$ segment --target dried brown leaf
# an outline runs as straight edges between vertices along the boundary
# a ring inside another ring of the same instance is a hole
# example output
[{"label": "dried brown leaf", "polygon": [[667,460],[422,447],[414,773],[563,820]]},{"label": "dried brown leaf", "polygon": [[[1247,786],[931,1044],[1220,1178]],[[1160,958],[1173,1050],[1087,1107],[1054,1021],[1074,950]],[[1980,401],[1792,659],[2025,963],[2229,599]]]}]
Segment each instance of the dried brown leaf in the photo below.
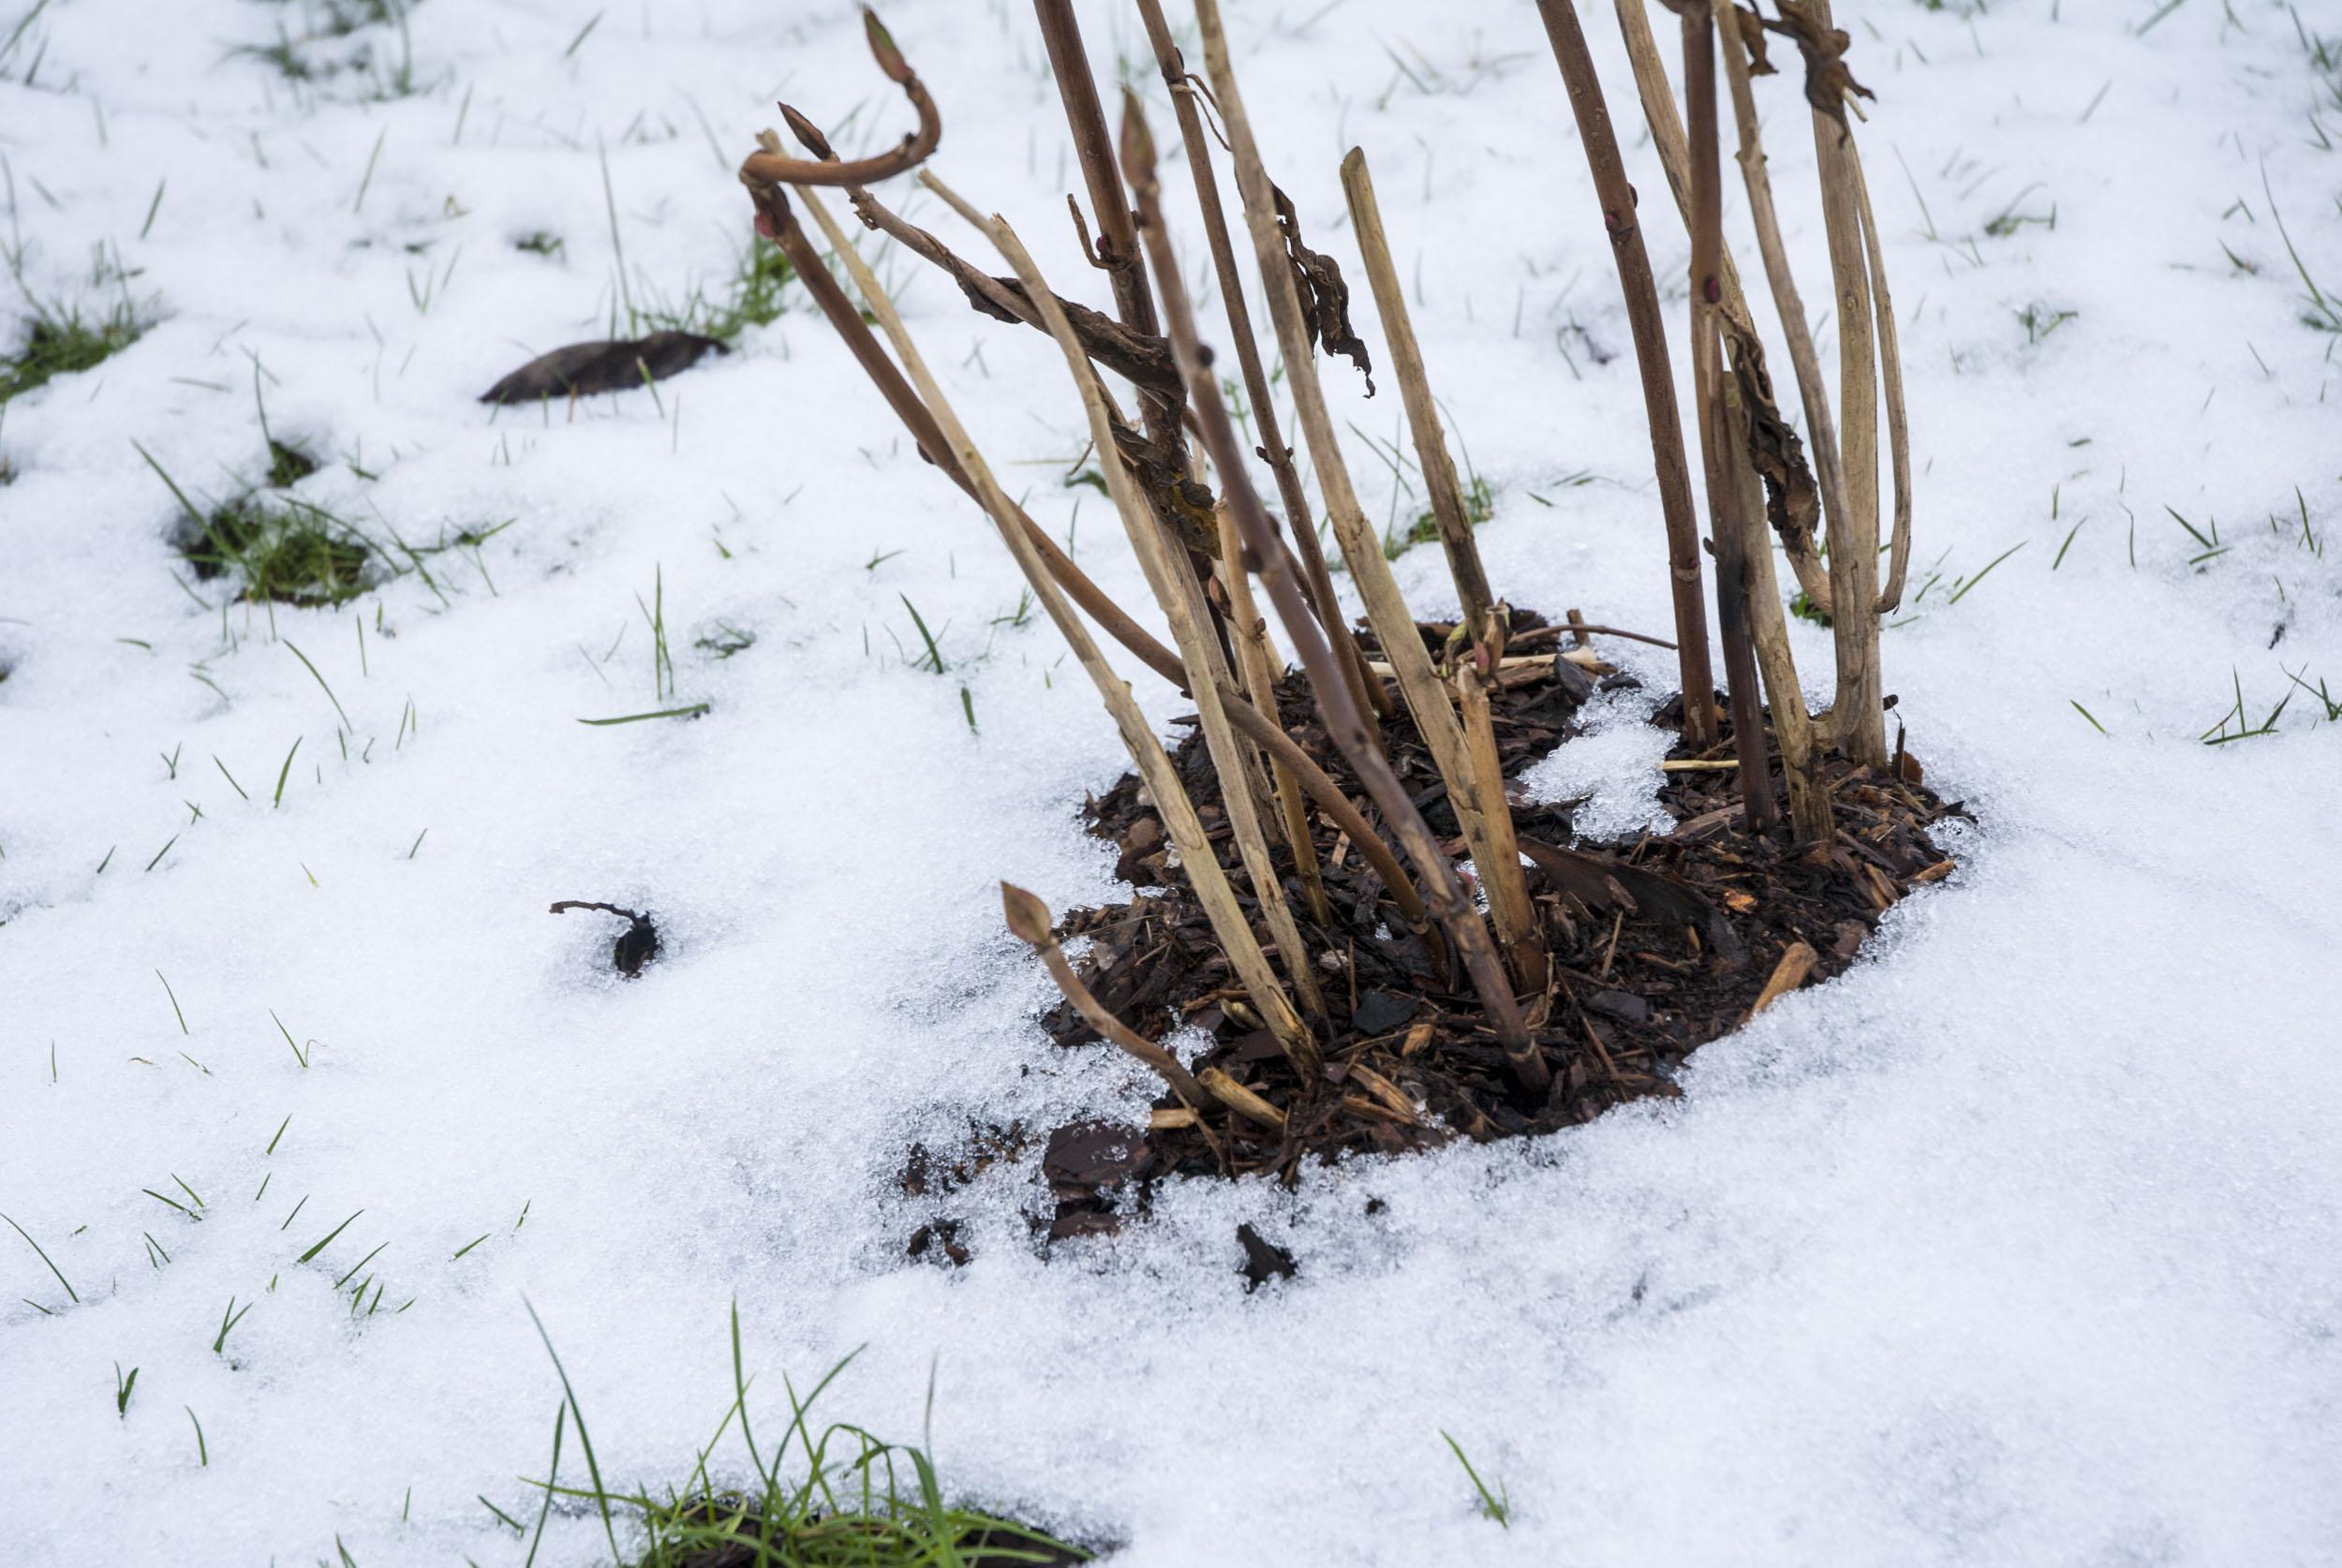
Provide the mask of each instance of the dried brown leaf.
[{"label": "dried brown leaf", "polygon": [[707,351],[730,352],[719,340],[676,331],[660,331],[637,340],[600,340],[566,346],[540,356],[500,379],[478,400],[483,403],[505,404],[618,392],[674,376],[696,363]]},{"label": "dried brown leaf", "polygon": [[1731,12],[1742,41],[1750,58],[1749,73],[1752,77],[1777,73],[1777,69],[1768,59],[1764,20],[1755,11],[1735,7]]},{"label": "dried brown leaf", "polygon": [[1370,353],[1356,334],[1349,318],[1349,288],[1333,259],[1309,249],[1303,242],[1295,207],[1281,188],[1270,185],[1278,223],[1302,302],[1312,341],[1321,346],[1327,354],[1339,353],[1350,359],[1365,377],[1369,396],[1374,392]]},{"label": "dried brown leaf", "polygon": [[1763,28],[1790,37],[1798,46],[1806,64],[1805,96],[1814,109],[1843,123],[1846,99],[1854,96],[1875,99],[1875,95],[1852,77],[1843,58],[1852,40],[1845,30],[1825,26],[1807,0],[1776,0],[1781,20],[1762,22]]},{"label": "dried brown leaf", "polygon": [[1814,534],[1821,510],[1818,485],[1807,461],[1801,437],[1780,414],[1760,346],[1738,333],[1727,324],[1730,366],[1748,416],[1747,444],[1751,460],[1765,487],[1768,520],[1793,556],[1810,556],[1815,553]]}]

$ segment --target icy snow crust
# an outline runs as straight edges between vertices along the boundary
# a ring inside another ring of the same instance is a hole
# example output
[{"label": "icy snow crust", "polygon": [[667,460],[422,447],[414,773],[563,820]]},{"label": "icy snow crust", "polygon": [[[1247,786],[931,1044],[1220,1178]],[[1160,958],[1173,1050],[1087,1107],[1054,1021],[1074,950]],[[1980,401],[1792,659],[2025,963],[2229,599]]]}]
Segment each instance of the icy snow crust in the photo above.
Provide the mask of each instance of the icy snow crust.
[{"label": "icy snow crust", "polygon": [[[2342,159],[2313,145],[2316,76],[2283,7],[2102,5],[1845,6],[1875,106],[1864,145],[1904,324],[1920,497],[1910,602],[1884,640],[1888,683],[1932,782],[1975,806],[1959,875],[1896,910],[1863,964],[1697,1057],[1683,1095],[1550,1139],[1309,1175],[1299,1191],[1184,1185],[1124,1236],[1031,1255],[1030,1164],[956,1197],[976,1259],[956,1272],[905,1260],[901,1152],[986,1119],[1137,1111],[1148,1086],[1109,1054],[1056,1052],[1032,1025],[1046,982],[1002,931],[994,880],[1011,875],[1061,908],[1119,894],[1075,809],[1122,768],[1111,726],[1019,584],[980,516],[909,449],[828,330],[803,307],[660,391],[494,416],[470,399],[528,354],[606,332],[615,290],[602,146],[636,302],[721,280],[749,224],[730,167],[782,93],[867,148],[905,124],[842,5],[615,7],[566,55],[594,7],[434,0],[411,11],[417,96],[371,104],[348,73],[298,89],[230,46],[270,42],[283,7],[83,0],[45,10],[6,68],[0,136],[29,286],[71,296],[104,243],[161,318],[134,348],[7,410],[0,552],[0,1201],[75,1284],[78,1307],[12,1231],[0,1243],[0,1555],[14,1562],[236,1564],[517,1562],[526,1548],[475,1497],[531,1520],[559,1389],[523,1298],[555,1336],[614,1484],[679,1483],[732,1398],[724,1312],[737,1296],[760,1416],[860,1345],[827,1410],[916,1442],[934,1368],[933,1444],[954,1487],[1149,1563],[2311,1563],[2342,1559],[2342,1085],[2334,898],[2342,738],[2298,691],[2272,737],[2199,746],[2239,682],[2256,725],[2298,672],[2342,686],[2335,340],[2306,327],[2260,170],[2305,261],[2342,285]],[[1430,18],[1399,0],[1242,8],[1233,25],[1268,154],[1319,244],[1352,265],[1333,165],[1366,145],[1452,426],[1499,496],[1488,565],[1515,602],[1664,631],[1664,559],[1623,311],[1564,96],[1528,6]],[[274,429],[327,462],[300,493],[408,540],[515,520],[338,613],[191,603],[170,498],[129,443],[213,496],[259,475],[254,356]],[[1031,22],[1017,6],[901,2],[886,17],[944,108],[940,170],[1017,223],[1062,289],[1103,300],[1068,233],[1066,144]],[[996,465],[1126,605],[1141,578],[1095,492],[1058,484],[1083,444],[1056,351],[894,259],[910,319]],[[1789,80],[1763,83],[1774,165],[1808,302],[1828,303],[1803,113]],[[605,917],[543,912],[558,897],[653,909],[667,950],[638,983],[608,976]],[[1658,268],[1678,301],[1685,243],[1647,146],[1629,149]],[[1234,1227],[1246,1219],[1299,1257],[1299,1278],[1243,1294]],[[1102,75],[1144,57],[1133,17],[1083,7]],[[1479,1518],[1443,1427],[1513,1500],[1509,1531]],[[1583,7],[1620,123],[1635,115],[1607,6]],[[660,700],[641,611],[660,583],[679,689]],[[1400,412],[1330,366],[1342,417],[1387,436]],[[567,1511],[540,1561],[594,1561],[600,1524]],[[381,1309],[355,1320],[342,1274],[375,1247]],[[587,729],[575,721],[706,700],[706,718]],[[1444,601],[1436,550],[1401,566],[1425,612]],[[692,645],[720,619],[758,641],[725,661]],[[948,673],[927,672],[904,599],[938,631]],[[1797,651],[1819,695],[1828,644],[1801,626]],[[1352,460],[1377,507],[1389,482],[1360,442]],[[2205,562],[2167,505],[2231,548]],[[948,214],[892,192],[975,256]]]}]

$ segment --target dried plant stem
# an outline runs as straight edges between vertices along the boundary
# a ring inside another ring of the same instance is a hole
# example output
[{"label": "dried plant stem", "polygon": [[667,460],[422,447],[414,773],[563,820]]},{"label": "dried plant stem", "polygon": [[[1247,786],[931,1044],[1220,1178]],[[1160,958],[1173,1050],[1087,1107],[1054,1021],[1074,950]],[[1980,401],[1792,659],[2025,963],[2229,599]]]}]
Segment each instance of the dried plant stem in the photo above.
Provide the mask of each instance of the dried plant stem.
[{"label": "dried plant stem", "polygon": [[1750,623],[1747,533],[1741,515],[1730,445],[1742,432],[1726,423],[1721,355],[1721,187],[1714,81],[1713,16],[1706,7],[1695,4],[1682,12],[1682,26],[1689,141],[1689,189],[1692,247],[1690,283],[1695,394],[1716,568],[1719,629],[1727,677],[1741,787],[1749,831],[1764,832],[1776,821]]},{"label": "dried plant stem", "polygon": [[1832,807],[1820,774],[1821,747],[1806,707],[1787,634],[1786,618],[1772,568],[1765,529],[1761,483],[1749,455],[1744,435],[1748,414],[1736,381],[1727,377],[1723,383],[1727,441],[1744,545],[1752,637],[1767,692],[1772,730],[1782,759],[1792,828],[1797,838],[1810,843],[1830,838],[1834,829]]},{"label": "dried plant stem", "polygon": [[[1277,713],[1276,679],[1281,667],[1269,641],[1265,621],[1256,608],[1248,573],[1241,567],[1241,539],[1224,503],[1220,510],[1221,558],[1232,568],[1220,576],[1229,598],[1229,622],[1237,642],[1246,687],[1255,707],[1265,714]],[[1333,918],[1300,787],[1289,769],[1272,761],[1272,775],[1284,839],[1294,857],[1312,916],[1321,925],[1331,926]]]},{"label": "dried plant stem", "polygon": [[1476,777],[1452,703],[1429,658],[1375,531],[1359,508],[1327,409],[1293,274],[1276,217],[1272,196],[1232,66],[1216,0],[1197,0],[1197,16],[1208,74],[1229,139],[1244,211],[1302,429],[1325,495],[1333,529],[1385,656],[1396,672],[1401,691],[1444,781],[1475,859],[1490,877],[1519,876],[1518,857],[1505,866],[1490,835],[1488,816],[1509,810],[1500,791],[1490,797]]},{"label": "dried plant stem", "polygon": [[[1118,463],[1103,463],[1107,481],[1133,544],[1184,655],[1207,747],[1223,781],[1223,799],[1242,861],[1295,987],[1312,998],[1316,991],[1308,951],[1300,939],[1269,858],[1218,683],[1209,677],[1211,635],[1193,578],[1185,575],[1125,467]],[[1323,1069],[1318,1045],[1281,986],[1221,870],[1167,757],[1163,757],[1164,781],[1148,780],[1163,809],[1164,786],[1177,792],[1195,836],[1191,845],[1164,816],[1192,882],[1212,914],[1215,935],[1259,1013],[1307,1086],[1314,1087]],[[1110,419],[1102,392],[1070,324],[1027,251],[1005,220],[980,213],[927,170],[922,171],[922,182],[987,236],[1032,295],[1060,345],[1089,415],[1092,437],[1102,453],[1113,447]],[[1312,1011],[1324,1013],[1322,997]]]},{"label": "dried plant stem", "polygon": [[1125,324],[1150,333],[1158,331],[1143,255],[1138,245],[1114,159],[1111,140],[1071,0],[1034,0],[1035,12],[1098,226],[1097,254],[1110,278],[1118,314]]},{"label": "dried plant stem", "polygon": [[1893,492],[1893,507],[1889,582],[1878,596],[1877,614],[1883,616],[1898,607],[1905,579],[1910,545],[1912,497],[1908,436],[1897,330],[1875,218],[1860,155],[1849,131],[1845,145],[1861,226],[1874,306],[1889,434]]},{"label": "dried plant stem", "polygon": [[[777,193],[750,186],[758,203],[762,231],[783,250],[826,318],[927,457],[982,507],[986,500],[926,407],[878,343]],[[1233,721],[1292,774],[1337,830],[1350,836],[1412,924],[1427,919],[1428,910],[1391,850],[1335,781],[1273,721],[1232,690],[1222,693]],[[1045,575],[1119,643],[1156,673],[1184,688],[1185,673],[1178,657],[1134,621],[1022,510],[1012,505],[1021,540],[1044,567]],[[823,208],[813,202],[815,213],[842,261],[907,359],[913,353],[889,299]]]},{"label": "dried plant stem", "polygon": [[[1550,1086],[1550,1072],[1527,1032],[1517,1000],[1484,924],[1387,759],[1368,733],[1365,720],[1298,586],[1297,564],[1275,529],[1250,481],[1233,428],[1199,342],[1162,216],[1153,150],[1134,98],[1125,95],[1122,156],[1140,209],[1143,229],[1163,293],[1166,323],[1209,454],[1223,476],[1226,504],[1245,540],[1244,565],[1258,574],[1275,605],[1311,683],[1330,733],[1423,876],[1431,909],[1457,949],[1519,1087],[1540,1099]],[[1216,78],[1227,73],[1224,42],[1211,0],[1200,0],[1208,61]],[[1234,140],[1242,106],[1223,86],[1218,95]],[[1406,622],[1406,640],[1420,653],[1420,642]],[[1238,172],[1244,176],[1247,156],[1238,151]]]},{"label": "dried plant stem", "polygon": [[[1762,259],[1807,420],[1817,483],[1824,510],[1833,528],[1843,529],[1845,507],[1834,417],[1805,313],[1780,232],[1744,44],[1736,24],[1725,21],[1732,0],[1712,0],[1717,9],[1721,45],[1739,137],[1737,153]],[[1807,532],[1785,533],[1782,540],[1801,586],[1813,607],[1826,617],[1835,614],[1827,569],[1814,550]],[[1643,0],[1620,0],[1622,16]]]},{"label": "dried plant stem", "polygon": [[[1641,109],[1678,211],[1688,229],[1691,222],[1690,180],[1684,129],[1676,109],[1665,62],[1643,8],[1649,0],[1616,0],[1615,7]],[[1734,326],[1746,326],[1752,337],[1755,332],[1736,266],[1727,247],[1720,255],[1720,274],[1723,295],[1718,306]]]},{"label": "dried plant stem", "polygon": [[762,146],[743,166],[743,178],[763,185],[788,184],[833,185],[866,185],[915,167],[939,146],[941,127],[936,106],[874,12],[866,7],[863,13],[867,41],[885,76],[903,88],[917,113],[917,128],[891,151],[867,158],[841,162],[828,159],[807,160],[788,157],[776,143]]},{"label": "dried plant stem", "polygon": [[[1475,860],[1475,866],[1488,894],[1500,943],[1519,990],[1534,997],[1545,993],[1550,983],[1550,968],[1521,865],[1521,857],[1510,810],[1492,811],[1487,818],[1490,861]],[[1487,683],[1475,660],[1460,660],[1455,678],[1462,728],[1480,788],[1499,800],[1504,799],[1502,764],[1494,735]]]},{"label": "dried plant stem", "polygon": [[[1108,273],[1118,317],[1129,329],[1150,335],[1159,331],[1144,258],[1138,245],[1073,0],[1034,0],[1034,10],[1098,226],[1093,263]],[[1183,478],[1191,466],[1177,392],[1139,389],[1140,419],[1149,439],[1163,448]],[[1164,497],[1149,489],[1141,504],[1178,538],[1178,526]],[[1266,791],[1256,760],[1240,771],[1243,783]],[[1211,562],[1190,543],[1192,575],[1208,573]],[[1204,609],[1217,643],[1229,635],[1208,605]],[[1104,460],[1119,449],[1101,437],[1097,448],[1103,470],[1120,466]],[[1214,661],[1223,672],[1231,660],[1224,656]],[[1073,212],[1079,228],[1078,206]]]},{"label": "dried plant stem", "polygon": [[1392,262],[1371,178],[1362,148],[1353,147],[1341,162],[1341,175],[1361,255],[1400,384],[1411,436],[1470,638],[1495,657],[1501,653],[1502,635],[1493,616],[1495,599],[1478,552],[1429,382],[1427,368],[1412,326],[1401,285]]},{"label": "dried plant stem", "polygon": [[1219,1102],[1169,1050],[1136,1034],[1111,1013],[1077,975],[1054,935],[1052,918],[1044,901],[1030,892],[1004,881],[1001,884],[1006,918],[1013,933],[1034,948],[1060,990],[1094,1031],[1159,1074],[1188,1107],[1200,1115]]},{"label": "dried plant stem", "polygon": [[1304,589],[1358,703],[1368,711],[1370,730],[1375,730],[1373,715],[1390,712],[1390,697],[1380,682],[1367,679],[1363,656],[1343,616],[1326,561],[1292,449],[1282,439],[1269,381],[1254,336],[1242,274],[1237,263],[1208,139],[1195,100],[1196,95],[1158,0],[1138,0],[1139,9],[1179,126],[1217,280],[1259,442],[1256,450],[1275,477],[1294,546],[1304,567]]},{"label": "dried plant stem", "polygon": [[1572,0],[1538,0],[1538,7],[1567,91],[1594,182],[1620,278],[1640,376],[1669,555],[1686,744],[1698,750],[1713,744],[1717,734],[1697,528],[1663,318],[1636,213],[1636,196],[1626,177],[1597,76]]},{"label": "dried plant stem", "polygon": [[823,228],[895,342],[942,439],[941,450],[952,455],[1007,543],[1041,603],[1093,681],[1119,732],[1213,928],[1216,938],[1256,1009],[1282,1042],[1288,1032],[1306,1039],[1306,1031],[1277,980],[1234,895],[1176,770],[1125,683],[1117,675],[1052,578],[1022,525],[1022,516],[1000,487],[917,352],[886,295],[842,238],[826,211],[808,190],[798,191]]},{"label": "dried plant stem", "polygon": [[[1840,359],[1839,423],[1841,470],[1846,503],[1845,527],[1831,520],[1829,562],[1833,603],[1840,611],[1832,620],[1836,658],[1835,729],[1840,750],[1856,764],[1887,765],[1876,616],[1860,609],[1878,600],[1877,390],[1874,318],[1860,214],[1859,179],[1853,160],[1851,130],[1844,116],[1814,109],[1812,114],[1825,229],[1833,280]],[[1821,29],[1831,27],[1829,0],[1812,0],[1811,11]]]}]

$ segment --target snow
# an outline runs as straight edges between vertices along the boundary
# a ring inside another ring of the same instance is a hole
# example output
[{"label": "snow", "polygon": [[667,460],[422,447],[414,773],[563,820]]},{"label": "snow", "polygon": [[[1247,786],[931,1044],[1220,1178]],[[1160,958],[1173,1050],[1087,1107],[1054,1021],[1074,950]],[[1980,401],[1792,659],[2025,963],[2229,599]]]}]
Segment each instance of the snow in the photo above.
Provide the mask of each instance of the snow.
[{"label": "snow", "polygon": [[[2336,1059],[2337,731],[2287,673],[2342,684],[2342,581],[2330,550],[2342,496],[2335,334],[2313,330],[2276,219],[2323,288],[2342,284],[2334,83],[2304,47],[2322,7],[2119,4],[1843,5],[1856,74],[1879,92],[1863,141],[1902,320],[1920,481],[1911,595],[1884,641],[1888,685],[1932,783],[1975,807],[1955,877],[1900,906],[1857,969],[1696,1058],[1682,1097],[1551,1139],[1311,1174],[1298,1190],[1188,1185],[1121,1237],[1031,1254],[1032,1157],[943,1201],[904,1199],[892,1179],[910,1142],[1143,1104],[1147,1087],[1117,1058],[1058,1053],[1032,1025],[1047,983],[1001,927],[995,880],[1010,876],[1060,909],[1117,893],[1075,809],[1121,771],[1114,732],[1016,579],[979,516],[908,450],[831,333],[802,306],[660,391],[494,415],[470,399],[530,353],[605,333],[617,300],[603,160],[635,302],[721,283],[748,233],[733,163],[779,93],[870,147],[901,133],[845,5],[619,7],[437,0],[411,9],[414,95],[372,102],[359,71],[294,85],[248,54],[319,7],[75,0],[44,8],[6,63],[0,147],[25,287],[82,298],[99,244],[157,321],[133,348],[7,408],[0,551],[0,1200],[79,1291],[0,1235],[0,1542],[19,1562],[518,1562],[526,1547],[476,1500],[530,1518],[560,1389],[524,1302],[550,1330],[614,1482],[679,1485],[733,1397],[725,1312],[736,1297],[760,1413],[862,1345],[823,1408],[889,1435],[931,1442],[955,1491],[1125,1550],[1122,1563],[2320,1563],[2342,1554],[2342,1062]],[[1528,7],[1433,22],[1397,0],[1233,18],[1265,149],[1319,244],[1350,265],[1333,162],[1366,145],[1437,387],[1499,510],[1482,537],[1491,576],[1515,602],[1661,631],[1666,572],[1623,313],[1564,97]],[[300,494],[415,543],[512,521],[340,611],[217,609],[224,584],[174,584],[174,503],[130,443],[213,498],[259,476],[256,359],[273,428],[327,461]],[[1070,173],[1041,49],[1020,7],[904,0],[886,18],[944,111],[940,171],[1016,222],[1061,288],[1097,298],[1061,214]],[[1141,581],[1095,493],[1057,483],[1082,446],[1053,347],[969,313],[948,286],[885,259],[912,325],[993,462],[1125,604]],[[1827,299],[1794,84],[1766,81],[1775,176],[1808,299]],[[637,983],[606,974],[614,920],[542,912],[557,897],[652,909],[668,947]],[[1631,723],[1547,764],[1633,803]],[[1686,256],[1647,145],[1628,149],[1662,277]],[[975,1261],[951,1272],[900,1255],[927,1214],[956,1214]],[[1293,1250],[1299,1277],[1243,1293],[1238,1220]],[[1134,16],[1083,7],[1103,74],[1144,57]],[[2251,726],[2292,690],[2275,734],[2199,746],[2239,688]],[[1509,1530],[1481,1518],[1443,1428],[1515,1506]],[[1606,7],[1585,7],[1615,113],[1634,117]],[[539,1561],[595,1561],[600,1523],[568,1512]],[[1342,416],[1383,434],[1399,415],[1330,366]],[[677,683],[659,696],[643,612],[657,584]],[[338,1279],[374,1247],[382,1308],[356,1318]],[[703,700],[707,717],[591,729],[576,722]],[[1400,565],[1423,611],[1445,599],[1436,550]],[[398,61],[395,28],[305,51]],[[720,621],[758,639],[726,660],[693,645]],[[1797,628],[1808,688],[1827,683],[1824,634]],[[946,672],[926,671],[906,600],[940,636]],[[1361,442],[1351,458],[1371,502],[1389,482]],[[2207,560],[2167,507],[2229,547]]]}]

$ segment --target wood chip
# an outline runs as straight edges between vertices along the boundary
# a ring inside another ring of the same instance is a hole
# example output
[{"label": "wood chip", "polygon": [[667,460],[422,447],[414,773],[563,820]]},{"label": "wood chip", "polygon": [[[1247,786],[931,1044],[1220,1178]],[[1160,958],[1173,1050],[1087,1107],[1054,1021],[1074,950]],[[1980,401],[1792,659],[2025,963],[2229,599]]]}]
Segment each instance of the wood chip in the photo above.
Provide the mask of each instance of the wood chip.
[{"label": "wood chip", "polygon": [[1949,876],[1955,868],[1955,861],[1945,859],[1912,874],[1908,880],[1915,885],[1938,881]]},{"label": "wood chip", "polygon": [[1723,901],[1734,913],[1748,913],[1757,907],[1757,898],[1744,891],[1736,889],[1727,889],[1722,895]]},{"label": "wood chip", "polygon": [[1251,1089],[1239,1084],[1223,1070],[1215,1067],[1206,1069],[1196,1076],[1206,1089],[1231,1110],[1260,1125],[1282,1132],[1286,1119],[1283,1112]]},{"label": "wood chip", "polygon": [[1787,948],[1760,994],[1750,1009],[1748,1017],[1753,1019],[1783,996],[1801,985],[1813,970],[1818,955],[1814,948],[1802,941],[1797,941]]},{"label": "wood chip", "polygon": [[1350,1074],[1352,1081],[1369,1093],[1391,1113],[1409,1124],[1416,1124],[1420,1119],[1411,1099],[1392,1082],[1363,1065],[1353,1064]]},{"label": "wood chip", "polygon": [[1199,1119],[1195,1112],[1186,1107],[1170,1107],[1151,1109],[1149,1116],[1149,1130],[1160,1131],[1182,1129],[1195,1126]]}]

